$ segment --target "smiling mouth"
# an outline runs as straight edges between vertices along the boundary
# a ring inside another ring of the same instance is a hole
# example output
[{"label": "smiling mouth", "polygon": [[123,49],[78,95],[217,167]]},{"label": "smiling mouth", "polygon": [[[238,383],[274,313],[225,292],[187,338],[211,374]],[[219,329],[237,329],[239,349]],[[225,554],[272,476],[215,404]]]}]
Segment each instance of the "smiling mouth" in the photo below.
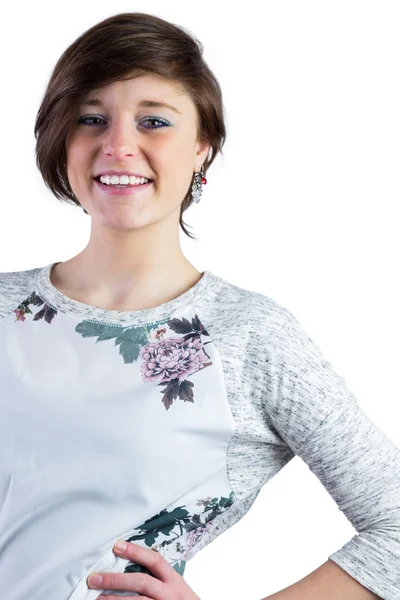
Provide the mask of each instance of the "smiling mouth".
[{"label": "smiling mouth", "polygon": [[136,184],[138,183],[132,184],[107,184],[103,182],[101,182],[100,177],[102,176],[98,176],[93,178],[94,179],[102,185],[109,187],[125,188],[132,187],[140,187],[141,185],[145,185],[153,182],[153,180],[149,178],[147,182]]}]

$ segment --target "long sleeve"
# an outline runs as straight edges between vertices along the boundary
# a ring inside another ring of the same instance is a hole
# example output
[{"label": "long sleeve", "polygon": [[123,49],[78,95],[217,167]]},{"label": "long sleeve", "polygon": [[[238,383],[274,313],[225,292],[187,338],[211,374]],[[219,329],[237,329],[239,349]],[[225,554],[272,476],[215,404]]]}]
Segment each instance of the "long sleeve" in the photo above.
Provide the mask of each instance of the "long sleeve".
[{"label": "long sleeve", "polygon": [[[10,600],[57,598],[73,600],[95,600],[99,592],[87,589],[86,576],[95,571],[119,572],[132,567],[114,560],[113,543],[120,538],[157,545],[165,551],[164,557],[183,575],[186,562],[219,535],[239,521],[249,511],[262,487],[297,454],[306,462],[359,533],[330,557],[359,582],[385,600],[400,600],[400,451],[364,414],[342,376],[338,375],[291,313],[267,296],[239,287],[207,271],[195,286],[169,303],[138,311],[110,311],[70,299],[51,284],[51,264],[24,272],[0,273],[0,452],[4,459],[0,463],[0,576],[2,596]],[[172,342],[180,370],[186,363],[187,346],[202,368],[197,372],[183,371],[181,402],[170,392],[171,405],[161,402],[159,384],[143,377],[141,347],[164,356]],[[159,513],[170,515],[171,528],[158,532]],[[143,538],[143,526],[154,521],[154,536]],[[105,467],[116,478],[105,485],[103,474]],[[142,423],[152,423],[151,437]],[[182,456],[182,434],[188,449]],[[26,556],[21,567],[21,543]],[[14,533],[23,529],[23,538]]]},{"label": "long sleeve", "polygon": [[259,361],[258,390],[264,395],[265,409],[272,426],[283,440],[307,465],[318,478],[358,533],[345,545],[329,557],[359,582],[385,600],[400,600],[400,450],[371,420],[359,405],[354,395],[347,387],[345,379],[337,373],[291,312],[281,306],[279,319],[260,332],[267,350]]}]

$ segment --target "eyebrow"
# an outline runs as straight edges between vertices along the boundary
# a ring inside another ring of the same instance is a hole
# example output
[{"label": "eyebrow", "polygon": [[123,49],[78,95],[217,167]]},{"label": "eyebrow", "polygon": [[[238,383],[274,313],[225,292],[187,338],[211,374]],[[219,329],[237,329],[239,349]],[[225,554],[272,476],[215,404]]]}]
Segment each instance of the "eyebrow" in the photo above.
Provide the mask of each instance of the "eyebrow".
[{"label": "eyebrow", "polygon": [[[162,107],[170,109],[178,114],[182,114],[178,109],[168,103],[154,100],[142,99],[144,100],[139,101],[138,106],[146,108],[154,108],[152,107],[158,108]],[[88,100],[81,103],[81,106],[103,106],[103,104],[99,98],[93,98]]]}]

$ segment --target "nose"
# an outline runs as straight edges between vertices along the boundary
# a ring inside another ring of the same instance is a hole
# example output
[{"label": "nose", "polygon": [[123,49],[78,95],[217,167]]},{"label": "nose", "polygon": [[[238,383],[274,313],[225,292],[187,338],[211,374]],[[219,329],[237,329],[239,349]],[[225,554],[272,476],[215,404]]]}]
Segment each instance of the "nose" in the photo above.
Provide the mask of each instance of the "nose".
[{"label": "nose", "polygon": [[112,154],[117,160],[121,160],[127,155],[133,155],[137,153],[141,140],[141,134],[137,128],[137,122],[131,118],[120,119],[109,126],[103,141],[103,150],[105,154]]}]

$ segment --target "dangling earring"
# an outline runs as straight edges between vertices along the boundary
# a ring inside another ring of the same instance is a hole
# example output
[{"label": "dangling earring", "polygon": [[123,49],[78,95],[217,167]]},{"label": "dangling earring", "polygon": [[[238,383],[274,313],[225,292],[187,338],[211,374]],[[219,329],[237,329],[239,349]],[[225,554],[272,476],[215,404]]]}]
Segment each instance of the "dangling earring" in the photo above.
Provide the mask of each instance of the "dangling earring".
[{"label": "dangling earring", "polygon": [[206,178],[202,175],[204,175],[204,167],[202,164],[200,172],[195,172],[194,177],[194,179],[192,185],[192,195],[195,202],[197,203],[200,201],[202,193],[203,190],[202,185],[207,183],[207,182]]}]

